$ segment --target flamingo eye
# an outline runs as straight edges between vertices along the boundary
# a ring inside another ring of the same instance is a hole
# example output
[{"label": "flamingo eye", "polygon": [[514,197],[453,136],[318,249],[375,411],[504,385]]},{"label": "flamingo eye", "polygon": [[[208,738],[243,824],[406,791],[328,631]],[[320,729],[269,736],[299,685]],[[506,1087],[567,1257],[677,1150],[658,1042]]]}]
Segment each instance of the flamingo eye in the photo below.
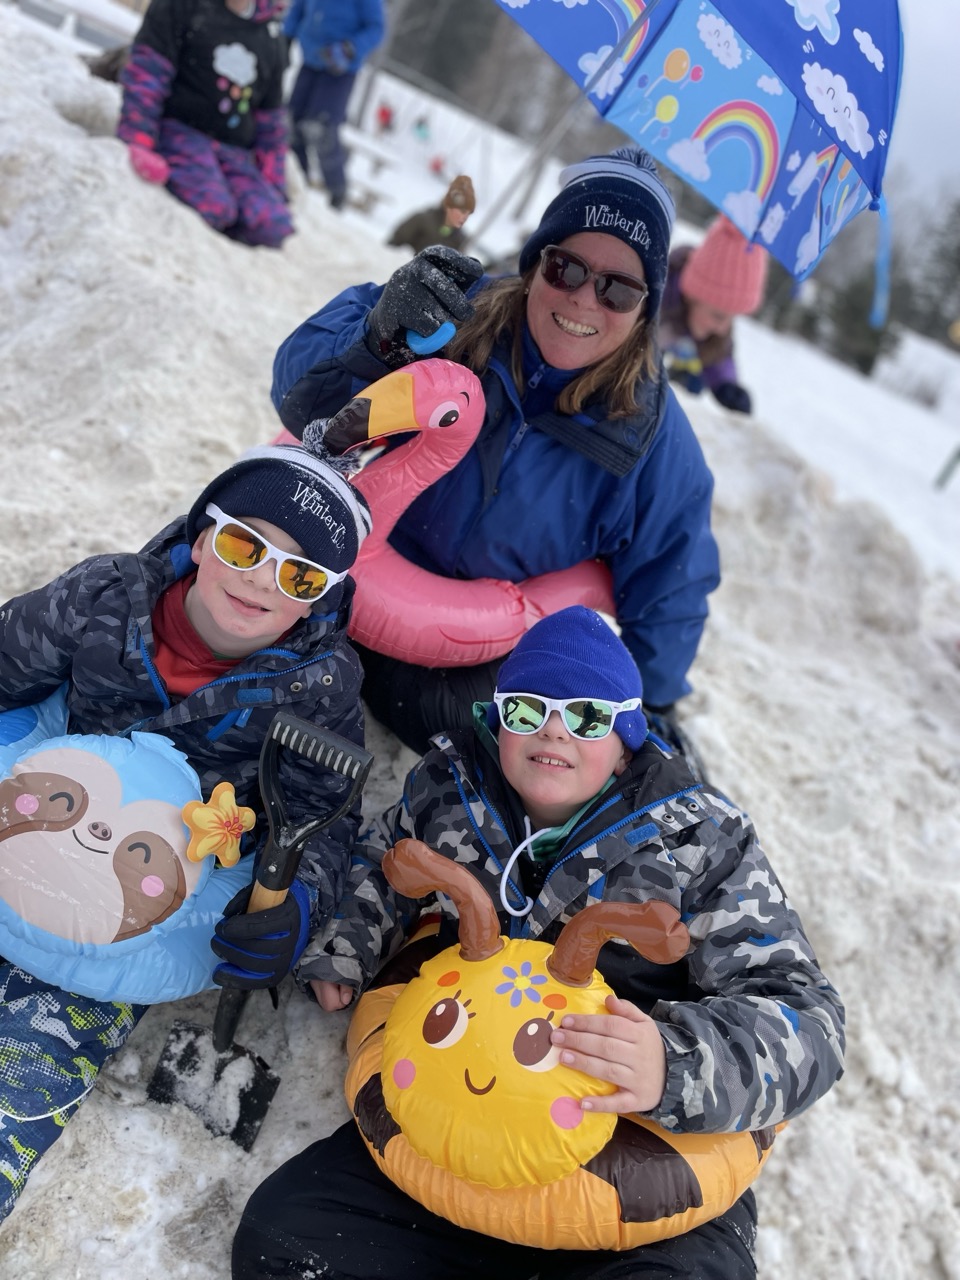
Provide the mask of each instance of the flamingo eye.
[{"label": "flamingo eye", "polygon": [[548,1019],[536,1018],[525,1022],[517,1032],[513,1044],[513,1055],[520,1065],[531,1071],[547,1071],[559,1064],[559,1051],[550,1041],[552,1026]]},{"label": "flamingo eye", "polygon": [[460,419],[460,408],[455,402],[450,401],[439,404],[435,407],[430,417],[428,425],[432,428],[439,427],[447,427],[453,425]]},{"label": "flamingo eye", "polygon": [[464,1035],[471,1016],[462,1002],[455,997],[441,1000],[430,1009],[423,1020],[422,1034],[425,1042],[435,1048],[448,1048],[458,1042]]}]

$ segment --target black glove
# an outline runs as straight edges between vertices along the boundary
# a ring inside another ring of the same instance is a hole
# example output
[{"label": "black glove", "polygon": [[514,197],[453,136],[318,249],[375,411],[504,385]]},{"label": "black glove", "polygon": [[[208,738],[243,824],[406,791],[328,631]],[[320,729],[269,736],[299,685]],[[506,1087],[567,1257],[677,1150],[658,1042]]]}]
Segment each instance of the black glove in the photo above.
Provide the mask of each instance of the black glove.
[{"label": "black glove", "polygon": [[423,250],[390,277],[380,298],[369,314],[367,344],[372,353],[394,369],[414,361],[415,356],[405,341],[408,328],[427,338],[446,322],[456,323],[467,319],[474,311],[464,292],[484,274],[481,263],[446,246],[436,245]]},{"label": "black glove", "polygon": [[749,393],[744,387],[732,382],[720,383],[713,390],[714,396],[721,405],[731,411],[746,414],[750,414],[752,410],[752,401]]},{"label": "black glove", "polygon": [[649,731],[676,753],[683,756],[695,780],[704,783],[708,782],[706,767],[700,754],[688,733],[681,727],[676,714],[676,703],[656,707],[644,703],[643,710],[647,720]]},{"label": "black glove", "polygon": [[295,879],[284,901],[277,906],[247,914],[246,910],[253,888],[247,885],[231,899],[215,929],[215,937],[211,941],[212,951],[225,962],[214,969],[213,980],[217,985],[250,990],[276,987],[297,961],[305,948],[309,935],[310,902],[306,888]]}]

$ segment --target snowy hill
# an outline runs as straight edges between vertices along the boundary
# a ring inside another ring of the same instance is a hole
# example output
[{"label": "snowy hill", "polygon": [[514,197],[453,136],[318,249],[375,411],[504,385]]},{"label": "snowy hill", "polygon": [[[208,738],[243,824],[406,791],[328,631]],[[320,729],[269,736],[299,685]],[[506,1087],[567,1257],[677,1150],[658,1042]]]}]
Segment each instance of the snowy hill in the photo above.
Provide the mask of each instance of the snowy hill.
[{"label": "snowy hill", "polygon": [[[848,1013],[847,1075],[825,1100],[788,1127],[759,1183],[761,1280],[960,1280],[958,1048],[960,1003],[955,981],[960,923],[960,584],[948,572],[960,546],[960,481],[934,492],[931,478],[958,437],[956,424],[747,321],[738,330],[746,382],[756,391],[757,419],[734,418],[709,401],[684,400],[717,479],[715,523],[725,572],[698,661],[686,716],[718,784],[748,809]],[[87,553],[138,547],[244,448],[271,437],[278,425],[268,398],[273,353],[285,334],[335,292],[356,280],[385,278],[407,256],[381,245],[395,217],[437,194],[422,170],[395,177],[393,208],[337,217],[313,191],[295,193],[298,233],[280,253],[247,249],[208,231],[193,212],[135,178],[113,133],[118,97],[47,33],[0,4],[0,349],[0,413],[6,476],[0,542],[0,599],[40,584]],[[192,1115],[146,1102],[144,1088],[174,1016],[212,1022],[215,995],[152,1009],[32,1180],[0,1235],[0,1280],[111,1280],[132,1275],[215,1280],[228,1276],[231,1235],[246,1196],[266,1172],[347,1117],[341,1090],[346,1017],[325,1015],[286,987],[279,1014],[254,996],[238,1036],[276,1068],[283,1082],[252,1155],[208,1134]],[[374,723],[368,743],[378,758],[366,801],[370,810],[394,800],[411,756]]]}]

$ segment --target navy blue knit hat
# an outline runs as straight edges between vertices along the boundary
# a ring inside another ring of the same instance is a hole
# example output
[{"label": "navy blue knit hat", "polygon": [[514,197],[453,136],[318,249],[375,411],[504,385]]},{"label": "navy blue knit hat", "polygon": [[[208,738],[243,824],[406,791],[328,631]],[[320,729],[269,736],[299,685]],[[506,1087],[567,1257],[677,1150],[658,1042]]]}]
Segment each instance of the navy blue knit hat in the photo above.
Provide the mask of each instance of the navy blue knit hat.
[{"label": "navy blue knit hat", "polygon": [[614,235],[635,250],[642,261],[649,295],[644,315],[652,321],[658,313],[666,280],[670,239],[675,217],[674,200],[660,178],[653,159],[639,147],[623,146],[607,155],[593,157],[565,168],[560,175],[561,191],[547,207],[539,224],[520,252],[519,265],[521,275],[537,263],[542,249],[582,232],[593,231]]},{"label": "navy blue knit hat", "polygon": [[187,516],[187,535],[191,544],[212,520],[205,508],[211,502],[234,518],[258,517],[282,529],[301,546],[304,556],[337,573],[349,571],[372,524],[369,508],[362,494],[316,454],[298,445],[267,445],[251,449],[206,486]]},{"label": "navy blue knit hat", "polygon": [[[582,697],[607,699],[618,702],[642,697],[642,679],[634,660],[620,638],[597,612],[577,604],[541,619],[521,639],[499,669],[496,692],[528,692],[556,699]],[[647,735],[647,724],[642,708],[619,713],[614,722],[615,731],[626,746],[634,750],[641,746]],[[491,702],[487,714],[488,725],[495,731],[499,726],[499,715],[495,703]]]}]

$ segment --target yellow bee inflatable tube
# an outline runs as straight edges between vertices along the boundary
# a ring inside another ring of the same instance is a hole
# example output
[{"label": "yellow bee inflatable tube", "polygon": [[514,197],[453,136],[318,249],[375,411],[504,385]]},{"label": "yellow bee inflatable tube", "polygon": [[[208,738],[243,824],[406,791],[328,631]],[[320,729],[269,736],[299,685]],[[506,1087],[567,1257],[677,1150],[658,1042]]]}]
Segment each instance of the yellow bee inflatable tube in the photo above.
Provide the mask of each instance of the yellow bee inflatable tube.
[{"label": "yellow bee inflatable tube", "polygon": [[602,1012],[610,989],[594,967],[599,948],[610,938],[624,938],[649,960],[669,964],[685,954],[689,938],[674,909],[663,902],[594,904],[568,923],[556,944],[501,938],[494,906],[470,872],[415,841],[403,840],[384,857],[384,872],[397,891],[416,898],[438,888],[454,899],[460,913],[460,945],[436,954],[436,925],[420,932],[386,967],[358,1005],[350,1026],[345,1094],[365,1143],[385,1176],[431,1211],[469,1229],[529,1247],[618,1251],[684,1233],[724,1213],[753,1181],[768,1158],[775,1130],[713,1135],[673,1134],[642,1118],[580,1110],[580,1099],[607,1086],[561,1063],[549,1035],[564,1014]]}]

